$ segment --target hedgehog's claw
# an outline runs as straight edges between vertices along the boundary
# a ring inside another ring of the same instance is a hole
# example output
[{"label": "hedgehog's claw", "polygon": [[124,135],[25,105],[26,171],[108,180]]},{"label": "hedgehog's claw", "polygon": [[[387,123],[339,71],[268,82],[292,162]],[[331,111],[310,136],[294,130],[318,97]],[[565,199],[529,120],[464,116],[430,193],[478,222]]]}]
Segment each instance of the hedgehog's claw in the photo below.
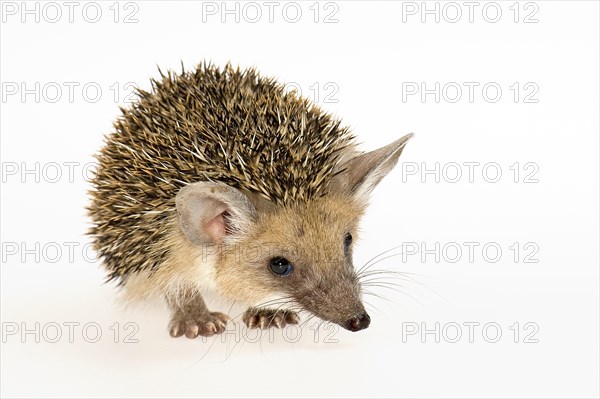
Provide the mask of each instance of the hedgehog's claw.
[{"label": "hedgehog's claw", "polygon": [[229,321],[229,316],[219,312],[208,312],[197,315],[184,314],[178,311],[172,318],[169,328],[170,335],[175,338],[185,335],[188,339],[193,339],[200,335],[201,336],[207,336],[207,337],[222,333],[225,331],[227,322]]},{"label": "hedgehog's claw", "polygon": [[251,308],[246,311],[243,318],[243,321],[249,329],[258,328],[263,329],[267,329],[271,327],[282,328],[289,324],[299,324],[299,318],[295,312],[287,310],[277,310],[257,308]]}]

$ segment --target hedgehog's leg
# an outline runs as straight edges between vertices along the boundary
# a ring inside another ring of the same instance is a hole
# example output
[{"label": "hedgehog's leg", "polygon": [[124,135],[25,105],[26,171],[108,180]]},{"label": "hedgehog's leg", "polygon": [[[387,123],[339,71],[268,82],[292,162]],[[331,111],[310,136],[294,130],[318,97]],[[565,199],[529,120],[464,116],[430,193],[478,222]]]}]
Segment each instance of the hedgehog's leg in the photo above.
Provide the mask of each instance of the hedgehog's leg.
[{"label": "hedgehog's leg", "polygon": [[243,320],[247,327],[251,329],[256,328],[266,329],[272,327],[282,328],[289,324],[299,324],[299,318],[296,312],[288,310],[261,308],[250,308],[244,313]]},{"label": "hedgehog's leg", "polygon": [[195,338],[199,335],[206,336],[211,336],[215,334],[219,334],[225,331],[226,325],[230,318],[225,314],[218,312],[210,312],[199,292],[192,295],[186,294],[175,296],[168,296],[167,301],[172,311],[172,316],[169,328],[170,335],[173,337],[179,337],[185,334],[186,337],[191,339]]}]

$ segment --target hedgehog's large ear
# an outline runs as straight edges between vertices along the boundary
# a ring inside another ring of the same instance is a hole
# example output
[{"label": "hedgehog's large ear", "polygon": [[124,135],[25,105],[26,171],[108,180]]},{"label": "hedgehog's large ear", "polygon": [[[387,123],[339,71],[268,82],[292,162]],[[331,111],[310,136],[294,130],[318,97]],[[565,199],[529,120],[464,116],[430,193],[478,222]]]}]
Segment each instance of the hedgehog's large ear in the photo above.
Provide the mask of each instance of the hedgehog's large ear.
[{"label": "hedgehog's large ear", "polygon": [[332,192],[353,197],[362,202],[366,202],[369,194],[381,180],[385,176],[392,170],[397,163],[405,145],[413,136],[412,132],[386,146],[376,150],[356,156],[342,164],[339,169],[341,171],[334,177],[330,183],[330,188]]},{"label": "hedgehog's large ear", "polygon": [[207,182],[198,182],[186,186],[179,191],[175,200],[178,213],[180,227],[186,236],[194,243],[198,245],[209,244],[220,244],[227,235],[246,232],[249,225],[256,218],[256,212],[254,207],[246,196],[242,192],[223,183]]}]

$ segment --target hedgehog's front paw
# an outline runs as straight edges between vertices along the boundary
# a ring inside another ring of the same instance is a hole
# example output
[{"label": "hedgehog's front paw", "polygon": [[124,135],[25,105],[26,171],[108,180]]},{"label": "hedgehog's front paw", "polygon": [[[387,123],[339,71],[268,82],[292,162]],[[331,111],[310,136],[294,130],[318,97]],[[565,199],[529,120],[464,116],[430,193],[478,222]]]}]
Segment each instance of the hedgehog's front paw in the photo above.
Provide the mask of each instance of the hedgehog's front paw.
[{"label": "hedgehog's front paw", "polygon": [[215,334],[219,334],[225,331],[227,322],[230,320],[229,316],[219,312],[204,312],[197,314],[185,314],[182,312],[176,312],[173,316],[169,326],[170,335],[173,337],[179,337],[185,334],[186,337],[191,339],[195,338],[199,335],[204,336],[212,336]]},{"label": "hedgehog's front paw", "polygon": [[266,329],[272,327],[282,328],[289,324],[299,324],[299,318],[296,312],[285,310],[278,310],[255,308],[250,308],[244,313],[243,321],[249,329],[256,328]]}]

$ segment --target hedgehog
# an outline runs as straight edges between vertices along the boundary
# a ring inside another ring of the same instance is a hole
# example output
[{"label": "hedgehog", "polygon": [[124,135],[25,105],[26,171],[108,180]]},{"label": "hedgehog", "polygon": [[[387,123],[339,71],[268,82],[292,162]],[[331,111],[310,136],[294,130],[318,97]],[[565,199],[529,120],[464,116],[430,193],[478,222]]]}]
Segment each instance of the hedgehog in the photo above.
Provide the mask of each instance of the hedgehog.
[{"label": "hedgehog", "polygon": [[91,221],[90,234],[92,245],[107,272],[107,281],[115,281],[129,301],[146,301],[154,297],[166,301],[171,313],[168,330],[171,336],[194,338],[222,333],[232,317],[209,309],[203,297],[210,291],[245,307],[242,320],[248,328],[280,328],[300,322],[298,313],[303,311],[354,332],[367,328],[371,320],[363,304],[359,274],[353,265],[352,252],[359,223],[374,187],[393,169],[412,134],[406,135],[386,146],[370,152],[359,152],[354,134],[335,117],[271,77],[262,76],[255,68],[241,69],[230,64],[220,68],[205,61],[191,70],[169,71],[151,80],[151,90],[136,89],[135,101],[121,113],[96,156],[97,166],[91,185],[91,200],[87,208]]}]

